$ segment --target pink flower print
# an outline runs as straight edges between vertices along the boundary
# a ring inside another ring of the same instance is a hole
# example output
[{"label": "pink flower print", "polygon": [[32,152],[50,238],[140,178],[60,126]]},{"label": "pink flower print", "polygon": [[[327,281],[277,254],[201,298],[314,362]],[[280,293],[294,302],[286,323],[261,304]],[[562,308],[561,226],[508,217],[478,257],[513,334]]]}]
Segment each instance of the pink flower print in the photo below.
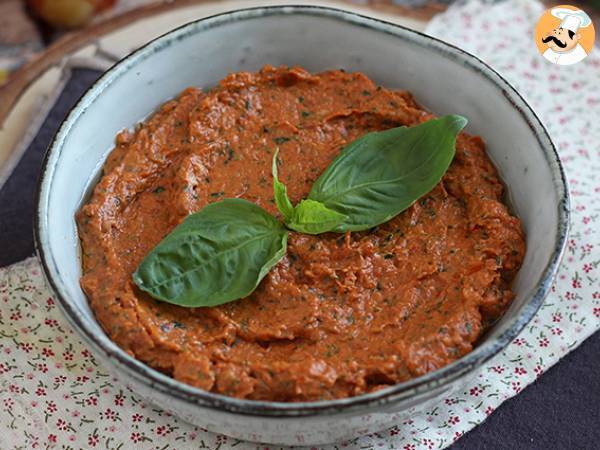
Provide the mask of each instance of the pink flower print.
[{"label": "pink flower print", "polygon": [[20,346],[21,350],[22,350],[26,353],[28,353],[32,351],[33,349],[33,347],[31,343],[21,343]]},{"label": "pink flower print", "polygon": [[20,311],[17,311],[12,314],[11,313],[10,320],[13,321],[21,320],[22,316]]},{"label": "pink flower print", "polygon": [[504,372],[504,367],[500,365],[496,366],[491,367],[491,369],[496,373],[500,374]]},{"label": "pink flower print", "polygon": [[406,444],[403,448],[403,450],[416,450],[416,448],[414,444]]},{"label": "pink flower print", "polygon": [[14,384],[10,384],[9,387],[9,391],[13,393],[19,393],[20,391],[20,389],[18,385]]},{"label": "pink flower print", "polygon": [[74,356],[72,352],[68,350],[64,352],[63,352],[62,356],[65,361],[72,361]]},{"label": "pink flower print", "polygon": [[389,431],[390,436],[394,436],[399,434],[400,432],[400,431],[397,426],[393,426]]},{"label": "pink flower print", "polygon": [[5,409],[7,410],[11,410],[14,405],[14,401],[10,398],[8,398],[3,401]]},{"label": "pink flower print", "polygon": [[455,425],[459,423],[460,422],[460,418],[457,416],[453,416],[448,419],[448,423],[451,425]]},{"label": "pink flower print", "polygon": [[170,433],[170,430],[164,425],[160,425],[162,426],[158,426],[155,431],[157,435],[161,436],[165,436]]},{"label": "pink flower print", "polygon": [[471,388],[469,392],[470,395],[476,397],[480,395],[483,391],[480,386],[476,386],[472,388]]},{"label": "pink flower print", "polygon": [[94,396],[90,396],[85,400],[86,404],[92,406],[92,405],[95,406],[98,404],[98,398]]},{"label": "pink flower print", "polygon": [[491,415],[494,411],[494,408],[492,406],[488,406],[485,410],[486,411],[484,411],[487,416]]},{"label": "pink flower print", "polygon": [[60,418],[59,418],[56,423],[57,429],[62,431],[66,431],[68,428],[68,423],[62,419]]},{"label": "pink flower print", "polygon": [[558,336],[562,335],[563,330],[557,327],[555,327],[551,329],[552,334],[554,335],[558,335]]},{"label": "pink flower print", "polygon": [[426,438],[425,438],[421,441],[423,445],[425,445],[428,449],[432,449],[434,448],[434,444],[433,440]]},{"label": "pink flower print", "polygon": [[527,372],[525,368],[521,367],[515,367],[515,369],[514,371],[516,375],[523,375],[527,374]]},{"label": "pink flower print", "polygon": [[89,350],[85,349],[82,352],[81,350],[81,355],[85,358],[89,358],[91,356],[91,352],[90,354]]},{"label": "pink flower print", "polygon": [[109,431],[113,433],[116,431],[116,426],[114,425],[112,425],[107,428],[108,430]]},{"label": "pink flower print", "polygon": [[115,406],[123,406],[124,404],[124,396],[121,394],[119,394],[115,396],[114,402]]},{"label": "pink flower print", "polygon": [[44,388],[40,387],[36,389],[35,394],[38,396],[45,396],[46,394],[46,390]]},{"label": "pink flower print", "polygon": [[520,381],[514,381],[512,382],[511,383],[512,389],[517,393],[521,391],[521,385]]},{"label": "pink flower print", "polygon": [[54,302],[52,298],[48,298],[46,302],[47,306],[52,307],[53,307],[55,303]]},{"label": "pink flower print", "polygon": [[49,434],[48,437],[48,442],[52,443],[56,443],[57,441],[57,436],[54,434]]},{"label": "pink flower print", "polygon": [[556,323],[560,322],[562,318],[562,314],[559,312],[558,312],[552,315],[552,320],[555,324]]},{"label": "pink flower print", "polygon": [[48,358],[49,357],[55,356],[55,354],[53,350],[47,347],[44,347],[42,350],[42,354],[43,356]]},{"label": "pink flower print", "polygon": [[55,341],[60,344],[64,343],[63,342],[63,338],[60,336],[56,336]]},{"label": "pink flower print", "polygon": [[26,373],[26,379],[29,380],[33,380],[34,376],[32,373],[28,373],[27,375]]},{"label": "pink flower print", "polygon": [[107,408],[102,414],[101,412],[101,416],[103,415],[104,418],[114,421],[116,420],[116,412],[109,408]]},{"label": "pink flower print", "polygon": [[548,338],[544,337],[539,340],[539,346],[542,347],[548,347],[549,343],[549,342]]},{"label": "pink flower print", "polygon": [[74,442],[76,440],[76,436],[74,434],[70,434],[72,435],[69,435],[69,441]]},{"label": "pink flower print", "polygon": [[47,373],[48,371],[48,367],[46,363],[39,363],[37,366],[37,370],[42,373]]},{"label": "pink flower print", "polygon": [[599,318],[600,318],[600,307],[595,307],[593,310],[594,317],[595,316]]},{"label": "pink flower print", "polygon": [[575,294],[569,291],[568,290],[565,294],[565,298],[568,300],[574,300],[575,298]]},{"label": "pink flower print", "polygon": [[138,432],[133,432],[130,436],[130,440],[136,443],[140,442],[142,439],[142,435]]},{"label": "pink flower print", "polygon": [[0,374],[2,374],[6,373],[10,371],[10,367],[4,364],[5,363],[0,363]]},{"label": "pink flower print", "polygon": [[464,433],[461,431],[456,431],[454,435],[454,441],[458,440],[459,438],[463,436]]},{"label": "pink flower print", "polygon": [[523,338],[518,338],[513,341],[515,345],[520,346],[526,344],[526,340]]},{"label": "pink flower print", "polygon": [[444,401],[446,405],[452,405],[458,403],[458,400],[454,398],[446,398]]},{"label": "pink flower print", "polygon": [[600,299],[600,291],[596,291],[592,294],[592,298],[595,299]]},{"label": "pink flower print", "polygon": [[45,324],[51,328],[52,328],[59,325],[58,324],[57,320],[48,318],[46,318],[44,322]]},{"label": "pink flower print", "polygon": [[197,436],[197,433],[193,431],[189,433],[188,434],[188,439],[191,440],[195,440]]},{"label": "pink flower print", "polygon": [[57,411],[57,407],[56,403],[52,401],[48,401],[47,403],[46,410],[47,413],[51,414]]},{"label": "pink flower print", "polygon": [[135,422],[141,422],[143,420],[143,416],[137,413],[136,413],[132,415],[132,421]]},{"label": "pink flower print", "polygon": [[88,444],[90,447],[94,447],[99,443],[99,439],[97,435],[89,435],[88,438]]},{"label": "pink flower print", "polygon": [[71,416],[74,418],[78,418],[81,414],[78,410],[74,410],[73,412],[72,410]]}]

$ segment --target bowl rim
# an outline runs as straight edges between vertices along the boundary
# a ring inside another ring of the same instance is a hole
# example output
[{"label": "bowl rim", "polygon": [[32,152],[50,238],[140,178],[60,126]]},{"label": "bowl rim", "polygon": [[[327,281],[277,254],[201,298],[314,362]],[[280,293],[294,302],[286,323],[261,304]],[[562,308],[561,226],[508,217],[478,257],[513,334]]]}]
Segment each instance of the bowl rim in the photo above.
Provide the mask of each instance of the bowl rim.
[{"label": "bowl rim", "polygon": [[[336,414],[372,410],[424,395],[437,388],[441,388],[462,377],[504,349],[520,332],[534,316],[549,291],[564,251],[569,227],[570,201],[566,177],[555,147],[546,129],[533,110],[513,86],[497,72],[473,54],[429,35],[386,21],[337,8],[307,5],[274,5],[239,9],[210,16],[187,23],[154,39],[125,57],[111,67],[83,94],[64,120],[46,151],[37,185],[36,200],[37,209],[34,215],[34,238],[36,250],[46,278],[65,317],[86,343],[130,378],[168,397],[173,397],[189,405],[246,416],[289,418]],[[306,402],[281,402],[246,400],[209,392],[178,381],[150,367],[129,355],[104,334],[98,335],[87,328],[85,319],[69,301],[61,288],[60,272],[48,246],[47,231],[47,206],[55,168],[67,134],[90,104],[114,81],[141,61],[178,40],[234,22],[277,16],[304,15],[323,17],[394,36],[415,45],[432,50],[440,56],[463,64],[488,79],[515,108],[534,134],[552,173],[554,186],[558,199],[558,225],[554,250],[538,282],[523,305],[519,314],[495,340],[480,345],[453,363],[419,377],[373,392],[347,398]]]}]

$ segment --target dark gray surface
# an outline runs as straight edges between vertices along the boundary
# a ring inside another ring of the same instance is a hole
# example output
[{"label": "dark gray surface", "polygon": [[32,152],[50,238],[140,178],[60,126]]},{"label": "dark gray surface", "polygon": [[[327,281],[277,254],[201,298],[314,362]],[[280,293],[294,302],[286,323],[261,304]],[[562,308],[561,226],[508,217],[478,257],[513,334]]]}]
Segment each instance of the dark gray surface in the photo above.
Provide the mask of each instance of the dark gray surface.
[{"label": "dark gray surface", "polygon": [[[596,333],[533,384],[517,396],[505,402],[484,423],[467,434],[453,445],[451,449],[561,449],[586,450],[600,449],[600,333]],[[32,228],[35,188],[44,152],[62,120],[82,93],[100,75],[96,71],[82,69],[75,70],[62,95],[52,109],[41,129],[11,176],[0,192],[0,267],[19,261],[33,254]]]},{"label": "dark gray surface", "polygon": [[40,130],[26,151],[16,168],[0,191],[0,268],[26,258],[34,253],[33,236],[33,218],[35,191],[43,157],[48,146],[62,121],[71,108],[85,91],[100,75],[99,71],[84,69],[77,69],[73,73],[62,94],[51,110]]}]

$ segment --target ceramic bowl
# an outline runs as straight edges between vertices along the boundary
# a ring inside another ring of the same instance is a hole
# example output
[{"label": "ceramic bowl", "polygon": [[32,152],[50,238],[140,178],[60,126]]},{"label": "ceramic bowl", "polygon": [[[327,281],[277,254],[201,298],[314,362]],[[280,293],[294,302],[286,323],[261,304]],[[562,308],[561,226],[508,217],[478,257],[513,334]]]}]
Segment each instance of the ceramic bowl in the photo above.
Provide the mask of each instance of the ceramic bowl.
[{"label": "ceramic bowl", "polygon": [[[323,444],[389,427],[412,407],[434,402],[462,384],[476,368],[503,349],[531,319],[548,292],[566,241],[568,218],[568,191],[559,159],[548,134],[532,110],[510,84],[478,58],[432,37],[392,24],[335,9],[301,6],[287,6],[239,10],[192,22],[153,41],[115,65],[84,95],[63,123],[47,153],[39,184],[39,198],[35,229],[38,252],[48,280],[67,319],[106,367],[143,397],[194,424],[241,439],[279,444]],[[99,177],[100,170],[120,130],[131,126],[188,86],[211,87],[231,71],[256,71],[266,64],[300,65],[311,71],[339,68],[362,72],[383,86],[410,90],[421,104],[440,115],[454,112],[469,118],[468,132],[483,136],[488,145],[488,151],[510,192],[513,209],[522,221],[528,239],[525,261],[513,285],[516,300],[471,353],[443,368],[407,382],[361,396],[331,401],[288,403],[241,400],[211,393],[180,383],[132,358],[112,342],[96,321],[78,282],[81,274],[80,250],[74,215]]]}]

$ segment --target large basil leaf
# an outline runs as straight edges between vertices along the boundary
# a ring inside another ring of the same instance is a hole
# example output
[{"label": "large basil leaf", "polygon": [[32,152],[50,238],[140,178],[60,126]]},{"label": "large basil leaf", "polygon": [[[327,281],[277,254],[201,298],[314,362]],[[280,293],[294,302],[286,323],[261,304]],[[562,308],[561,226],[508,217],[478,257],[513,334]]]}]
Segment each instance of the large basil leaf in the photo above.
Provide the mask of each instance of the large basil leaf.
[{"label": "large basil leaf", "polygon": [[279,221],[255,204],[242,199],[227,199],[207,206],[198,212],[189,216],[155,247],[145,258],[133,275],[133,279],[137,286],[159,300],[187,307],[214,306],[235,300],[249,295],[269,271],[284,255],[286,251],[288,232]]},{"label": "large basil leaf", "polygon": [[321,203],[310,199],[304,199],[295,207],[292,220],[285,224],[291,229],[308,234],[318,234],[331,231],[346,220],[346,216],[330,209]]},{"label": "large basil leaf", "polygon": [[413,204],[417,199],[430,191],[441,179],[454,157],[456,137],[468,122],[463,116],[449,115],[411,127],[401,127],[383,131],[370,133],[349,144],[331,164],[313,185],[308,198],[319,202],[334,211],[347,216],[345,220],[333,229],[338,232],[365,230],[387,221]]}]

